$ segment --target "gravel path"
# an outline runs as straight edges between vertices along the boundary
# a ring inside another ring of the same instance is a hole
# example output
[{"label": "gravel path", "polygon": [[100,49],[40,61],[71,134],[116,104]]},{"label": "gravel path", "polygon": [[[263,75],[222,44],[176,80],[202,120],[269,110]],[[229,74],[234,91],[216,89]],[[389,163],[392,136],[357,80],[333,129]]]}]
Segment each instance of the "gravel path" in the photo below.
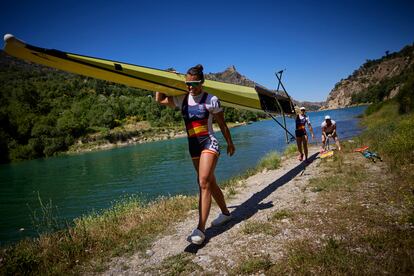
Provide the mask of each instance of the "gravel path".
[{"label": "gravel path", "polygon": [[[288,241],[306,236],[309,232],[305,229],[298,229],[290,226],[290,218],[284,218],[279,221],[281,225],[279,233],[270,234],[257,233],[247,234],[243,231],[248,223],[267,223],[274,212],[283,211],[298,211],[316,198],[316,194],[305,188],[310,178],[318,176],[319,170],[318,147],[311,147],[310,152],[312,163],[307,166],[297,160],[295,156],[283,159],[280,168],[276,170],[264,171],[250,177],[239,187],[235,196],[227,201],[234,219],[225,225],[218,227],[211,227],[206,230],[206,242],[201,246],[192,245],[186,239],[197,223],[197,211],[192,211],[184,221],[171,226],[170,232],[156,240],[146,254],[137,253],[129,257],[120,257],[112,260],[109,270],[105,271],[103,275],[158,275],[165,274],[159,266],[166,258],[187,252],[193,262],[202,268],[203,273],[225,274],[246,257],[267,255],[273,259],[277,259],[283,256],[283,245]],[[213,205],[208,224],[219,212],[218,206]]]}]

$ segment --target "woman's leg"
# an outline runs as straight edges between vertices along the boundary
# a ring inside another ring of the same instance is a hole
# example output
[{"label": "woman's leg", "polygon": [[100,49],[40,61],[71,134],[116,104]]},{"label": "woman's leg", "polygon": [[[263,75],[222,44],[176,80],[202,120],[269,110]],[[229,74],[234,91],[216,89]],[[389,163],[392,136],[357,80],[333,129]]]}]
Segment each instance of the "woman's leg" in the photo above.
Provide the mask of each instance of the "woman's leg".
[{"label": "woman's leg", "polygon": [[210,182],[211,184],[211,189],[212,195],[213,197],[220,209],[223,214],[229,215],[230,213],[225,202],[224,196],[221,189],[220,188],[217,184],[216,179],[214,174],[213,172],[212,177]]},{"label": "woman's leg", "polygon": [[[214,199],[219,207],[222,213],[227,215],[230,213],[225,202],[224,196],[222,191],[218,185],[217,184],[215,176],[213,171],[210,181],[211,185],[211,194]],[[198,170],[199,172],[199,160],[201,159],[193,159],[193,164],[197,173],[197,181],[199,184]]]},{"label": "woman's leg", "polygon": [[304,148],[305,160],[309,159],[308,158],[308,138],[306,134],[304,137],[303,135],[303,146]]},{"label": "woman's leg", "polygon": [[298,149],[300,156],[300,161],[303,157],[302,142],[303,137],[301,137],[297,136],[296,139]]},{"label": "woman's leg", "polygon": [[[199,197],[199,220],[198,229],[204,232],[206,223],[209,213],[211,205],[211,198],[213,191],[217,194],[217,191],[212,183],[214,180],[214,171],[217,161],[217,155],[209,153],[202,153],[199,160],[193,158],[193,164],[197,170],[200,194]],[[216,183],[217,189],[218,187]],[[224,196],[223,201],[224,203]],[[222,204],[222,202],[219,203]]]}]

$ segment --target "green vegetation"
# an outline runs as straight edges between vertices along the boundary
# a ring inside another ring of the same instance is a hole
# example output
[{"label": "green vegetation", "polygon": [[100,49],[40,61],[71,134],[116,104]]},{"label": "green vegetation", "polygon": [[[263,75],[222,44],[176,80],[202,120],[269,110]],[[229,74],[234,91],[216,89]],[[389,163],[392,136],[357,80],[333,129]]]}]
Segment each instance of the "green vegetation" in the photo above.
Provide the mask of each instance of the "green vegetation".
[{"label": "green vegetation", "polygon": [[[353,94],[351,100],[352,104],[363,103],[379,103],[383,101],[383,99],[389,96],[391,91],[399,86],[411,86],[411,93],[413,93],[412,87],[414,80],[414,66],[412,66],[407,70],[403,71],[400,75],[395,76],[391,78],[382,80],[378,84],[369,86],[366,90],[359,93]],[[407,92],[402,93],[409,93],[410,89],[408,87]]]},{"label": "green vegetation", "polygon": [[292,156],[292,155],[297,153],[298,149],[297,150],[297,146],[295,142],[294,142],[290,144],[286,147],[286,148],[283,154],[283,155],[288,156]]},{"label": "green vegetation", "polygon": [[241,265],[236,268],[235,270],[230,272],[230,275],[260,275],[260,272],[262,272],[266,271],[273,266],[269,256],[268,255],[264,255],[262,256],[250,256],[241,262]]},{"label": "green vegetation", "polygon": [[[321,160],[320,164],[321,176],[311,180],[306,189],[319,193],[313,207],[295,214],[292,229],[308,229],[312,232],[310,236],[288,242],[284,256],[276,261],[263,257],[258,259],[269,264],[261,268],[249,270],[248,274],[262,272],[267,275],[307,275],[311,274],[326,275],[376,275],[380,274],[403,275],[412,275],[414,271],[414,233],[412,229],[414,225],[414,173],[412,169],[414,158],[413,154],[414,144],[413,136],[414,112],[400,114],[401,101],[393,100],[382,104],[363,118],[363,124],[367,127],[362,136],[356,139],[357,143],[344,143],[342,152],[329,160]],[[373,163],[352,150],[363,145],[368,145],[370,150],[382,155],[384,162]],[[253,228],[249,226],[249,233],[276,231],[279,226],[275,223]],[[237,269],[246,266],[243,262]],[[414,95],[410,95],[410,102]]]},{"label": "green vegetation", "polygon": [[399,104],[399,113],[402,114],[409,113],[413,111],[414,111],[414,95],[413,97],[414,91],[414,79],[413,74],[405,83],[402,87],[397,96],[396,99]]},{"label": "green vegetation", "polygon": [[[412,65],[398,75],[382,80],[377,84],[371,85],[361,92],[353,94],[351,100],[351,104],[368,103],[381,103],[385,98],[389,97],[392,90],[405,86],[404,91],[400,91],[398,97],[400,102],[405,102],[404,106],[404,107],[411,106],[411,110],[414,105],[412,102],[406,102],[410,98],[406,94],[413,93],[414,73],[414,65]],[[371,70],[377,65],[384,61],[400,57],[411,60],[414,59],[414,44],[405,47],[399,52],[388,54],[377,60],[368,60],[362,65],[360,69],[355,71],[348,79],[353,80],[361,70],[362,72]]]},{"label": "green vegetation", "polygon": [[256,171],[260,171],[265,169],[270,170],[277,169],[280,165],[281,160],[279,154],[278,156],[277,152],[269,152],[269,153],[265,155],[266,156],[262,158],[256,168]]},{"label": "green vegetation", "polygon": [[[414,137],[414,112],[403,114],[399,114],[402,105],[395,101],[390,101],[383,105],[377,112],[370,115],[363,120],[363,123],[367,128],[363,135],[361,136],[362,142],[369,145],[371,150],[379,152],[383,159],[387,160],[393,170],[406,174],[406,173],[410,174],[412,170],[409,169],[410,165],[414,162],[413,150],[414,146],[414,141],[412,137]],[[414,95],[411,93],[411,99],[413,99]]]},{"label": "green vegetation", "polygon": [[93,263],[94,270],[105,269],[104,264],[112,257],[130,252],[145,250],[157,234],[168,229],[171,223],[175,222],[184,217],[196,204],[196,197],[178,196],[166,199],[162,198],[145,206],[137,198],[131,198],[117,204],[112,208],[100,214],[91,214],[76,220],[73,226],[63,230],[49,234],[42,234],[39,238],[31,240],[24,240],[2,251],[1,255],[0,274],[5,275],[40,274],[47,274],[78,273]]},{"label": "green vegetation", "polygon": [[283,219],[292,218],[294,215],[291,211],[287,210],[280,210],[273,213],[271,219],[273,221],[278,221]]},{"label": "green vegetation", "polygon": [[198,275],[203,271],[202,267],[192,261],[192,254],[188,253],[183,253],[176,255],[167,258],[159,265],[147,272],[151,273],[151,270],[157,271],[161,275],[188,275],[197,272]]},{"label": "green vegetation", "polygon": [[277,235],[280,231],[280,230],[276,228],[269,222],[268,222],[267,222],[247,221],[244,225],[242,229],[243,233],[248,235],[255,234],[263,234],[272,236]]},{"label": "green vegetation", "polygon": [[[117,131],[113,129],[146,123],[156,132],[168,128],[182,127],[182,121],[180,111],[161,106],[152,99],[153,92],[128,87],[104,81],[66,73],[38,65],[31,64],[9,57],[0,51],[0,164],[18,160],[31,159],[52,156],[66,151],[78,140],[88,141],[90,136],[99,136],[96,143],[102,140],[109,141],[122,141],[136,135],[144,135],[141,129],[136,128],[131,131]],[[229,122],[255,121],[260,117],[256,113],[229,108],[225,108],[225,119]]]}]

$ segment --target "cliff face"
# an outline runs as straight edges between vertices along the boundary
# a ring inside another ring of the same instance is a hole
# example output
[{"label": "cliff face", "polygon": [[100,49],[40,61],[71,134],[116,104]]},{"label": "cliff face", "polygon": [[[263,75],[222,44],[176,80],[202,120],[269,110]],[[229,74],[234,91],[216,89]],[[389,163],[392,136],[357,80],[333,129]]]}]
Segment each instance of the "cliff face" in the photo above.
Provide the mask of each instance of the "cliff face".
[{"label": "cliff face", "polygon": [[[352,102],[352,96],[358,94],[365,93],[371,87],[378,84],[383,81],[400,75],[414,65],[414,46],[407,46],[398,53],[388,54],[380,59],[374,60],[369,60],[351,75],[347,78],[342,80],[336,84],[327,97],[326,105],[322,108],[329,109],[342,108],[359,102]],[[398,93],[400,86],[397,82],[389,91],[384,91],[384,99],[393,97]]]}]

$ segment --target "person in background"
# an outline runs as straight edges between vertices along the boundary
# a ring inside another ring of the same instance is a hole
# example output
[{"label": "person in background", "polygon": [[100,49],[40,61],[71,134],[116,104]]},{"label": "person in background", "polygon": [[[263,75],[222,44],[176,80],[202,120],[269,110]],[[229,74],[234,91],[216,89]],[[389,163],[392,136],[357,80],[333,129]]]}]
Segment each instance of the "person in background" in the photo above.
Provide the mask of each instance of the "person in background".
[{"label": "person in background", "polygon": [[305,158],[305,162],[308,163],[308,138],[306,130],[306,125],[307,125],[312,136],[312,139],[314,139],[314,134],[309,118],[306,114],[306,110],[305,106],[300,108],[300,112],[296,117],[296,128],[295,133],[297,145],[299,153],[298,157],[299,161],[303,161],[304,156]]},{"label": "person in background", "polygon": [[199,193],[199,221],[197,226],[188,238],[193,243],[198,245],[203,243],[205,239],[205,234],[206,223],[211,207],[211,198],[213,197],[221,210],[221,212],[216,219],[211,222],[212,226],[217,226],[223,224],[232,219],[232,217],[226,205],[223,194],[220,188],[217,184],[214,172],[220,154],[218,141],[214,134],[212,126],[213,117],[218,124],[227,143],[227,154],[232,156],[235,151],[230,132],[225,122],[223,110],[217,97],[203,91],[204,76],[202,65],[198,65],[191,68],[187,71],[185,83],[189,93],[181,96],[167,96],[161,92],[156,92],[156,101],[163,105],[175,108],[180,108],[187,131],[189,151],[198,177]]},{"label": "person in background", "polygon": [[333,138],[334,139],[336,144],[339,151],[341,150],[341,146],[340,145],[339,140],[336,129],[336,123],[334,120],[333,121],[329,115],[326,115],[324,120],[321,125],[322,131],[322,149],[320,150],[325,151],[326,149],[326,144],[329,138]]}]

